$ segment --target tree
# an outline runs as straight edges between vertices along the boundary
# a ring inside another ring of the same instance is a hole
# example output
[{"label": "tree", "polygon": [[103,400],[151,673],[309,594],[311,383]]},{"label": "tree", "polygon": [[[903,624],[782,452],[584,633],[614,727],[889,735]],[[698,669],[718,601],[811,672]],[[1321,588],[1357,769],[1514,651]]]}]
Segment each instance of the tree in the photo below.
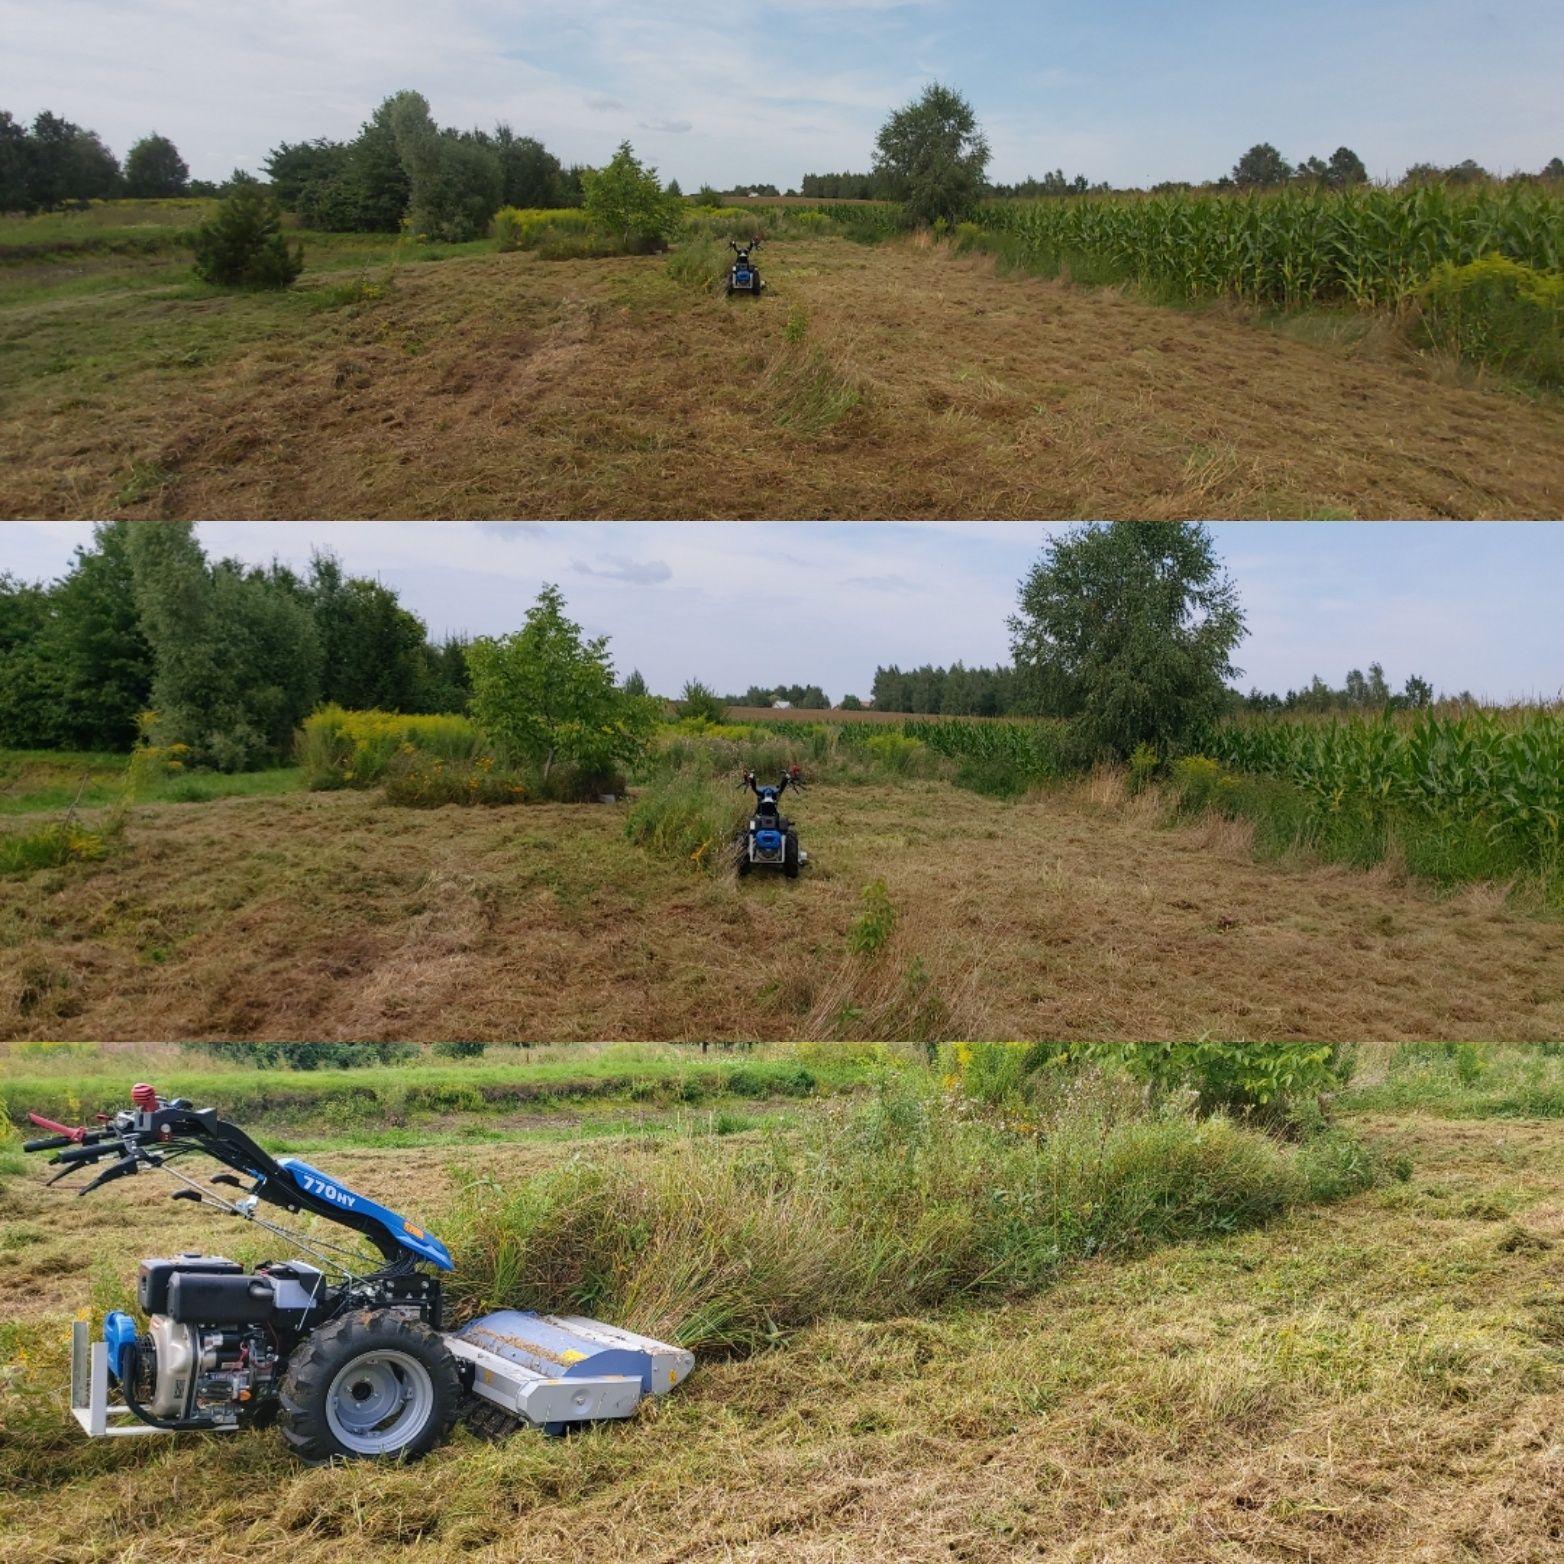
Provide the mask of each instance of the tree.
[{"label": "tree", "polygon": [[0,109],[0,214],[31,211],[32,146],[27,128],[8,111]]},{"label": "tree", "polygon": [[643,699],[647,697],[649,693],[645,680],[638,670],[632,670],[623,683],[622,690],[625,695],[632,698]]},{"label": "tree", "polygon": [[51,621],[43,640],[43,650],[58,680],[58,703],[53,724],[57,742],[67,748],[129,750],[138,734],[138,716],[150,706],[154,667],[152,650],[142,629],[136,609],[129,546],[129,521],[98,523],[91,549],[78,546],[70,573],[51,591]]},{"label": "tree", "polygon": [[195,274],[202,280],[218,286],[258,289],[289,288],[303,269],[302,245],[289,246],[282,234],[280,209],[269,189],[258,184],[240,184],[221,202],[212,216],[197,229],[193,242]]},{"label": "tree", "polygon": [[284,210],[298,212],[307,190],[340,178],[346,170],[349,157],[349,144],[319,138],[313,141],[280,144],[269,152],[264,164],[273,193]]},{"label": "tree", "polygon": [[626,250],[663,243],[674,234],[683,220],[682,200],[670,197],[659,182],[655,169],[642,166],[629,142],[622,142],[607,166],[584,175],[584,207],[594,223],[617,237]]},{"label": "tree", "polygon": [[25,162],[26,180],[24,210],[53,210],[67,203],[109,198],[117,192],[120,181],[119,162],[94,131],[87,130],[45,110],[36,116],[27,139]]},{"label": "tree", "polygon": [[171,140],[154,132],[134,144],[127,155],[124,167],[124,182],[126,195],[139,198],[160,198],[175,197],[185,194],[189,183],[188,166]]},{"label": "tree", "polygon": [[1232,171],[1231,180],[1242,189],[1284,186],[1292,176],[1292,167],[1276,148],[1268,143],[1261,143],[1250,148],[1240,159]]},{"label": "tree", "polygon": [[555,765],[563,763],[589,774],[632,764],[643,755],[656,725],[651,701],[631,697],[616,687],[606,636],[584,641],[581,627],[567,619],[560,588],[546,584],[526,618],[522,629],[502,639],[480,638],[471,644],[466,657],[472,674],[472,712],[480,729],[514,759],[534,767],[546,788]]},{"label": "tree", "polygon": [[865,709],[863,701],[854,694],[844,694],[840,704],[840,709],[851,711],[861,711]]},{"label": "tree", "polygon": [[489,146],[440,131],[431,119],[428,102],[419,93],[407,91],[390,100],[390,119],[398,155],[409,180],[408,222],[415,234],[446,242],[465,242],[485,234],[495,211],[501,206],[502,176],[499,158]]},{"label": "tree", "polygon": [[496,127],[493,139],[501,169],[502,196],[500,204],[522,208],[552,209],[561,205],[563,170],[559,160],[534,137],[516,136],[509,125],[502,123]]},{"label": "tree", "polygon": [[59,695],[59,678],[44,650],[44,639],[49,623],[50,607],[46,588],[22,582],[7,572],[0,571],[0,744],[17,748],[45,748],[59,743],[56,719]]},{"label": "tree", "polygon": [[698,719],[713,723],[721,723],[727,715],[725,704],[710,687],[697,680],[686,681],[677,709],[681,717]]},{"label": "tree", "polygon": [[1338,148],[1331,156],[1326,166],[1326,182],[1332,189],[1343,189],[1367,183],[1368,179],[1367,170],[1360,157],[1351,149],[1343,146]]},{"label": "tree", "polygon": [[958,92],[936,83],[928,87],[920,98],[892,114],[876,139],[875,170],[916,221],[932,224],[941,219],[952,223],[973,213],[982,194],[984,177],[990,154],[988,142],[979,130],[973,108]]},{"label": "tree", "polygon": [[1564,179],[1564,158],[1554,157],[1544,167],[1541,171],[1541,177],[1548,179]]},{"label": "tree", "polygon": [[1423,709],[1432,704],[1434,693],[1432,686],[1427,681],[1416,675],[1410,675],[1406,681],[1401,699],[1404,705],[1416,709]]},{"label": "tree", "polygon": [[1227,681],[1238,673],[1230,658],[1245,630],[1236,587],[1220,566],[1209,531],[1199,523],[1125,523],[1092,525],[1055,538],[1019,588],[1019,613],[1009,620],[1016,665],[1037,713],[1069,718],[1076,745],[1084,756],[1127,755],[1142,742],[1167,751],[1219,715],[1228,701]]},{"label": "tree", "polygon": [[248,569],[231,560],[209,567],[190,522],[131,522],[127,542],[135,605],[153,657],[152,703],[155,714],[151,734],[155,742],[188,744],[194,762],[230,772],[273,763],[290,750],[295,727],[317,702],[320,649],[312,616],[292,579],[281,573]]},{"label": "tree", "polygon": [[427,632],[423,621],[400,605],[394,592],[371,579],[344,576],[339,559],[329,551],[313,555],[308,585],[308,596],[321,650],[320,699],[350,708],[414,712],[434,707],[427,651]]}]

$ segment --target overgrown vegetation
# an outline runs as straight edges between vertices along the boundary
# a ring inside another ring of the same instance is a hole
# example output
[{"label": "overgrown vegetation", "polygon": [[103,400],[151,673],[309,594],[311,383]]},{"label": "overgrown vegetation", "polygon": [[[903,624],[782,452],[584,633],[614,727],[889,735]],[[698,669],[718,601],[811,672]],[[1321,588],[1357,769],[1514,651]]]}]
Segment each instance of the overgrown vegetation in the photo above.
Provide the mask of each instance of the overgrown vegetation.
[{"label": "overgrown vegetation", "polygon": [[1018,1296],[1051,1284],[1073,1261],[1249,1228],[1316,1198],[1338,1198],[1373,1181],[1369,1157],[1355,1173],[1324,1179],[1302,1153],[1228,1121],[1152,1113],[1108,1090],[1062,1103],[1046,1121],[1021,1128],[960,1110],[937,1087],[911,1073],[883,1081],[871,1101],[812,1114],[800,1134],[721,1156],[709,1148],[674,1148],[665,1156],[600,1162],[584,1158],[514,1189],[475,1180],[445,1233],[459,1259],[456,1287],[464,1311],[493,1306],[565,1308],[597,1313],[702,1351],[753,1352],[824,1318],[882,1319],[926,1313],[969,1298]]}]

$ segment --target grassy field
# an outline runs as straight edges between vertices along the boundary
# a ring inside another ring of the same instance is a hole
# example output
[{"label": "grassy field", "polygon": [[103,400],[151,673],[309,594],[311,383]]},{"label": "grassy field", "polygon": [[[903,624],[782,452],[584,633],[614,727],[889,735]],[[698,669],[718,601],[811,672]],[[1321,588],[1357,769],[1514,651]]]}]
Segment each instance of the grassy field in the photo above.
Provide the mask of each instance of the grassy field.
[{"label": "grassy field", "polygon": [[[460,1556],[513,1560],[826,1560],[1185,1564],[1311,1559],[1320,1564],[1542,1564],[1555,1558],[1564,1516],[1564,1303],[1556,1261],[1564,1233],[1564,1143],[1553,1119],[1491,1119],[1459,1061],[1372,1049],[1338,1116],[1386,1162],[1410,1171],[1332,1205],[1304,1201],[1233,1231],[1127,1245],[997,1299],[954,1298],[887,1315],[861,1300],[790,1328],[761,1352],[704,1351],[691,1383],[637,1420],[554,1442],[523,1435],[493,1447],[462,1433],[417,1470],[298,1468],[271,1435],[88,1443],[65,1418],[65,1339],[72,1316],[122,1304],[140,1256],[194,1246],[248,1257],[253,1241],[166,1199],[156,1180],[138,1180],[82,1202],[41,1189],[38,1169],[0,1185],[0,1446],[9,1479],[0,1495],[0,1560],[285,1559],[327,1564],[390,1553],[431,1564]],[[479,1262],[462,1187],[557,1186],[562,1147],[542,1129],[520,1129],[506,1145],[322,1149],[325,1166],[453,1236],[468,1267]],[[753,1161],[810,1142],[810,1117],[777,1138],[757,1129],[710,1141],[701,1125],[587,1141],[578,1149],[622,1197],[695,1158],[705,1180],[730,1156]],[[1376,1093],[1413,1078],[1443,1094],[1439,1108],[1387,1107]],[[1531,1069],[1528,1051],[1482,1047],[1478,1074],[1503,1080]],[[1245,1162],[1254,1195],[1280,1174],[1285,1148]],[[287,1136],[281,1121],[260,1132],[271,1145]]]},{"label": "grassy field", "polygon": [[[702,871],[688,852],[629,839],[625,806],[539,804],[493,810],[393,808],[375,791],[301,792],[132,807],[121,840],[97,859],[7,877],[0,913],[0,1036],[15,1038],[484,1039],[624,1040],[955,1037],[1553,1039],[1564,1033],[1564,923],[1503,882],[1437,892],[1392,860],[1365,871],[1298,854],[1257,856],[1253,823],[1205,815],[1175,829],[1155,791],[1132,797],[1113,773],[1004,801],[954,787],[941,775],[906,774],[891,788],[820,781],[795,811],[812,862],[798,882]],[[735,808],[732,786],[711,795],[719,812]],[[869,888],[883,880],[882,913]]]},{"label": "grassy field", "polygon": [[190,282],[178,242],[154,224],[124,223],[96,248],[64,216],[29,243],[20,219],[0,225],[0,458],[9,473],[0,508],[8,516],[733,517],[1476,517],[1557,515],[1564,508],[1563,411],[1433,356],[1419,356],[1381,315],[1307,312],[1259,331],[1241,306],[1165,309],[1118,291],[1000,272],[995,258],[907,238],[870,247],[830,234],[778,239],[766,252],[770,291],[759,307],[725,301],[657,257],[557,262],[475,246],[398,245],[383,236],[305,235],[307,272],[285,296],[225,295]]}]

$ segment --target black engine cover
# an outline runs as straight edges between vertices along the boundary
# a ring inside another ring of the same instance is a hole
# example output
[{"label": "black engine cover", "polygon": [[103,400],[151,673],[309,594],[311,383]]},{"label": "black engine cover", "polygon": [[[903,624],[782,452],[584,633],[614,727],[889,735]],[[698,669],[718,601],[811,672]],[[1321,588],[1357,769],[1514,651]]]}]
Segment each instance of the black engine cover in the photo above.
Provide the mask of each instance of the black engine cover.
[{"label": "black engine cover", "polygon": [[168,1314],[168,1293],[170,1281],[176,1273],[194,1273],[214,1275],[242,1275],[242,1266],[224,1257],[186,1254],[170,1258],[153,1258],[142,1261],[138,1282],[138,1301],[142,1314]]},{"label": "black engine cover", "polygon": [[166,1314],[175,1321],[186,1324],[219,1326],[263,1323],[271,1318],[276,1307],[272,1282],[263,1277],[240,1274],[214,1274],[181,1270],[175,1272],[168,1284]]}]

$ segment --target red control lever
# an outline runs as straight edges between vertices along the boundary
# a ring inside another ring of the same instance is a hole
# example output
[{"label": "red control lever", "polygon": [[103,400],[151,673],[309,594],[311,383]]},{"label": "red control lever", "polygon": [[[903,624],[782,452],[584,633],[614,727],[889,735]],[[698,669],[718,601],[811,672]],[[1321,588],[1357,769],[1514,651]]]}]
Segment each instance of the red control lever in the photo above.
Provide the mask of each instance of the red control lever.
[{"label": "red control lever", "polygon": [[76,1144],[84,1143],[87,1132],[84,1127],[74,1128],[60,1124],[34,1112],[29,1112],[27,1116],[30,1122],[38,1127],[66,1137]]}]

